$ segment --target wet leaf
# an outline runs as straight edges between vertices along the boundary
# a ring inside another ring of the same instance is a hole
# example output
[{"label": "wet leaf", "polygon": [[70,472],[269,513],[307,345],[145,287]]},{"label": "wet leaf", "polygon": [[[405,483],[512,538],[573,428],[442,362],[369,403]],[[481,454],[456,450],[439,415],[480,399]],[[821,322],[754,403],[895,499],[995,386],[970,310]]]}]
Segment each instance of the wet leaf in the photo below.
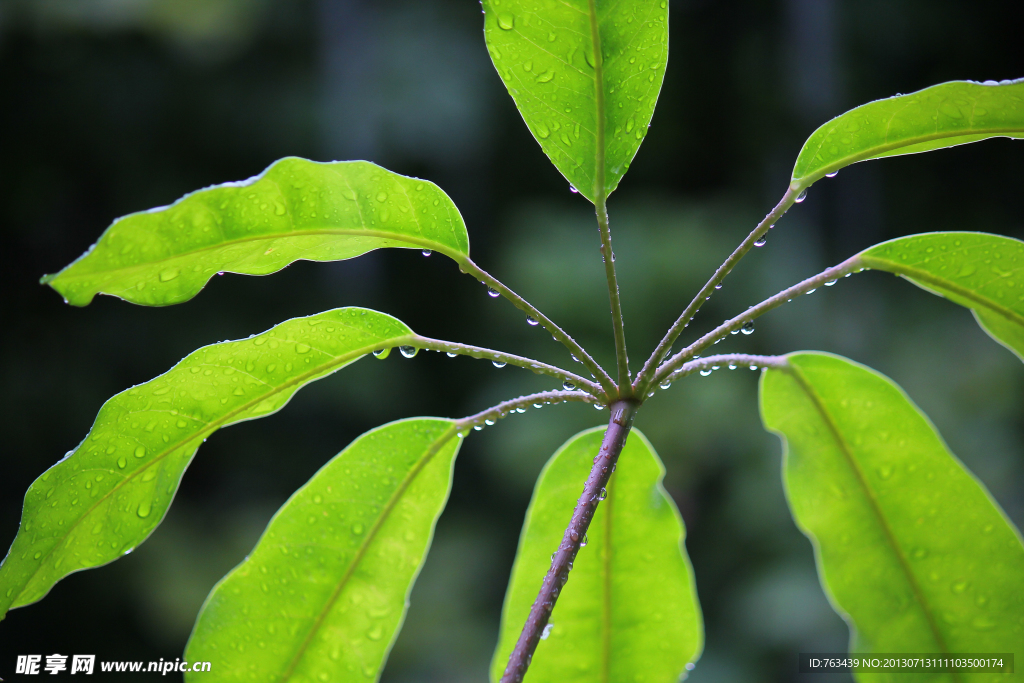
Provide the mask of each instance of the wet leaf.
[{"label": "wet leaf", "polygon": [[259,275],[274,273],[296,260],[333,261],[352,258],[378,248],[393,247],[433,250],[459,260],[469,255],[468,235],[460,214],[446,194],[431,182],[402,176],[364,161],[321,163],[286,157],[248,181],[224,184],[190,193],[170,206],[132,214],[116,220],[89,251],[62,271],[42,279],[74,305],[85,306],[99,293],[113,295],[134,303],[159,306],[183,302],[195,296],[216,273],[224,272]]},{"label": "wet leaf", "polygon": [[[461,444],[454,420],[416,418],[390,423],[362,435],[328,463],[277,511],[251,555],[215,586],[202,609],[186,650],[185,661],[215,661],[218,681],[376,681],[407,611],[409,594],[430,545],[434,527],[449,495],[453,462]],[[198,681],[211,675],[200,673],[186,679]]]},{"label": "wet leaf", "polygon": [[[553,611],[549,638],[540,642],[525,679],[533,683],[557,683],[640,680],[675,683],[687,665],[699,656],[703,642],[703,625],[690,563],[683,547],[684,525],[675,505],[662,486],[665,468],[646,438],[635,428],[629,437],[608,486],[607,498],[599,505],[588,532],[588,544],[581,549]],[[548,462],[540,476],[526,518],[503,609],[499,642],[491,667],[492,680],[499,680],[550,564],[550,556],[558,546],[605,432],[603,427],[581,432],[561,447]]]},{"label": "wet leaf", "polygon": [[865,266],[898,274],[925,289],[971,309],[982,328],[994,339],[1024,360],[1024,242],[996,235],[966,232],[946,232],[914,235],[881,243],[861,253],[860,258]]},{"label": "wet leaf", "polygon": [[666,0],[640,0],[633,2],[601,2],[582,0],[484,0],[485,36],[492,61],[527,124],[549,158],[575,189],[592,201],[615,190],[646,134],[663,81],[668,54],[668,12]]},{"label": "wet leaf", "polygon": [[957,81],[940,84],[916,92],[871,102],[844,113],[818,128],[804,144],[793,170],[791,186],[796,191],[804,189],[819,179],[856,162],[883,157],[924,152],[978,141],[994,137],[1024,138],[1024,78],[1014,81],[977,83],[969,81]]},{"label": "wet leaf", "polygon": [[[852,627],[852,653],[1018,653],[1024,638],[1024,548],[1019,533],[984,488],[950,452],[929,420],[891,380],[863,366],[828,354],[799,353],[788,356],[789,369],[767,369],[762,376],[760,391],[762,418],[767,429],[781,436],[784,446],[784,483],[793,518],[814,545],[820,578],[833,605]],[[936,681],[1009,680],[1010,674],[962,674],[936,677]],[[867,674],[863,680],[904,681],[907,674]]]},{"label": "wet leaf", "polygon": [[174,496],[183,473],[202,442],[220,427],[268,415],[282,408],[300,387],[334,372],[374,350],[399,344],[414,336],[407,326],[390,316],[363,308],[342,308],[305,318],[292,319],[249,339],[214,344],[196,350],[163,375],[114,396],[103,405],[86,439],[34,482],[26,493],[20,529],[6,558],[0,566],[0,614],[42,599],[55,583],[72,572],[109,563],[142,543],[162,520]]}]

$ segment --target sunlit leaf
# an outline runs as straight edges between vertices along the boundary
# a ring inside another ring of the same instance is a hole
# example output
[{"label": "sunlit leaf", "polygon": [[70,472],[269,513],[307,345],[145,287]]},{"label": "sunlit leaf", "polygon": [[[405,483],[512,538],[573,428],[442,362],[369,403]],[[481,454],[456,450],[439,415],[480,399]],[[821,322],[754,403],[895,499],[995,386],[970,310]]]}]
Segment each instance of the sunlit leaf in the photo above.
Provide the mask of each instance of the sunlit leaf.
[{"label": "sunlit leaf", "polygon": [[920,234],[884,242],[861,253],[859,257],[865,266],[898,274],[926,289],[971,309],[982,328],[991,336],[1024,360],[1024,242],[996,235],[966,232]]},{"label": "sunlit leaf", "polygon": [[346,308],[288,321],[249,339],[215,344],[196,350],[161,376],[116,395],[105,403],[85,440],[32,484],[26,493],[21,526],[7,557],[0,566],[0,613],[41,599],[57,581],[77,570],[98,566],[114,560],[143,542],[164,517],[185,470],[200,444],[217,429],[238,422],[262,417],[281,409],[298,389],[341,368],[376,349],[399,344],[413,335],[407,326],[392,317],[368,309]]},{"label": "sunlit leaf", "polygon": [[666,0],[638,0],[631,2],[599,2],[593,0],[484,0],[486,41],[492,60],[533,135],[556,167],[578,191],[593,202],[597,196],[610,194],[617,186],[645,137],[662,84],[668,55],[668,12]]},{"label": "sunlit leaf", "polygon": [[215,186],[187,195],[170,206],[132,214],[115,221],[88,252],[59,273],[42,278],[74,305],[87,305],[98,292],[148,306],[181,303],[195,296],[212,276],[222,271],[263,276],[277,271],[297,260],[332,261],[355,257],[377,248],[394,247],[434,250],[457,260],[469,254],[468,234],[458,210],[442,190],[430,182],[398,175],[364,161],[320,163],[288,157],[271,165],[264,173],[246,181]]},{"label": "sunlit leaf", "polygon": [[[206,600],[186,650],[186,661],[216,661],[216,681],[285,683],[291,681],[376,681],[408,608],[408,596],[430,544],[433,530],[450,491],[452,466],[461,442],[453,420],[417,418],[394,422],[364,434],[330,461],[277,512],[250,556],[218,583]],[[210,677],[209,672],[187,677],[197,681]]]},{"label": "sunlit leaf", "polygon": [[823,177],[856,162],[883,157],[924,152],[996,137],[1024,138],[1024,78],[1014,81],[977,83],[969,81],[956,81],[933,86],[914,93],[871,102],[844,113],[818,128],[804,144],[794,167],[791,188],[801,190]]},{"label": "sunlit leaf", "polygon": [[[811,352],[788,355],[789,368],[765,370],[760,386],[763,423],[784,440],[784,485],[794,519],[814,545],[821,580],[836,610],[849,622],[853,635],[851,650],[855,653],[1019,653],[1024,639],[1024,546],[1017,532],[985,489],[949,451],[932,424],[894,383],[872,370],[835,356]],[[907,674],[868,674],[864,680],[903,681]],[[1009,680],[1002,674],[963,675],[959,680]]]},{"label": "sunlit leaf", "polygon": [[[703,626],[690,564],[683,547],[684,526],[675,505],[661,485],[665,468],[644,435],[633,429],[608,485],[607,498],[599,505],[588,532],[588,544],[581,549],[553,611],[549,638],[540,642],[525,679],[533,683],[556,683],[645,680],[654,683],[676,683],[687,664],[699,657],[703,642]],[[501,676],[567,524],[601,443],[604,427],[581,432],[563,445],[547,463],[538,481],[527,515],[505,600],[499,642],[491,667],[492,680],[497,681]]]}]

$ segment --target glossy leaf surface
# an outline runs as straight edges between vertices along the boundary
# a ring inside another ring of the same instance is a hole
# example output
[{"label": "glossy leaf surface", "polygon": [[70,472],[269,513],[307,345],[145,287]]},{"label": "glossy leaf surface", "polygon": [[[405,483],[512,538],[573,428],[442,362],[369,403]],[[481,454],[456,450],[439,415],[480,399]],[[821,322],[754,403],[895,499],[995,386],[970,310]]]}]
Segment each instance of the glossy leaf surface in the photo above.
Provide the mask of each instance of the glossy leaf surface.
[{"label": "glossy leaf surface", "polygon": [[364,161],[319,163],[297,158],[284,158],[250,180],[211,187],[191,193],[169,206],[132,214],[116,220],[88,252],[60,272],[43,279],[74,305],[87,305],[97,293],[105,293],[142,305],[165,305],[179,303],[192,298],[219,271],[263,276],[277,271],[297,260],[332,261],[351,258],[378,248],[395,247],[433,250],[457,259],[469,255],[468,235],[460,214],[446,194],[431,182],[402,176]]},{"label": "glossy leaf surface", "polygon": [[143,542],[164,517],[186,468],[201,443],[217,429],[238,422],[262,417],[281,409],[298,389],[339,369],[376,349],[405,341],[412,333],[402,322],[381,313],[361,308],[346,308],[290,320],[249,339],[215,344],[196,350],[163,375],[114,396],[103,405],[85,441],[37,479],[27,490],[19,533],[0,569],[0,617],[9,609],[41,600],[55,583],[72,572],[111,562]]},{"label": "glossy leaf surface", "polygon": [[[767,369],[762,376],[760,395],[763,423],[784,442],[784,479],[787,496],[796,523],[814,544],[820,577],[835,608],[851,624],[853,653],[1019,653],[1024,639],[1024,549],[1020,536],[984,488],[949,451],[931,423],[891,380],[869,369],[836,356],[813,353],[788,355],[790,369]],[[1003,674],[945,675],[930,680],[1007,680]],[[865,680],[903,680],[908,674],[866,674]]]},{"label": "glossy leaf surface", "polygon": [[791,184],[796,191],[805,188],[817,180],[853,163],[870,159],[929,151],[996,137],[1024,138],[1024,79],[1013,81],[977,83],[969,81],[957,81],[936,85],[917,92],[871,102],[844,113],[818,128],[804,144],[794,167]]},{"label": "glossy leaf surface", "polygon": [[[676,507],[662,486],[664,467],[647,439],[634,428],[628,439],[608,486],[606,499],[599,505],[587,534],[589,543],[581,549],[553,611],[549,638],[540,642],[525,679],[533,683],[557,683],[642,680],[654,683],[675,683],[687,664],[699,657],[703,642],[703,626],[690,564],[683,548],[684,526]],[[604,431],[603,427],[582,432],[563,445],[546,465],[538,481],[527,515],[505,600],[498,646],[491,666],[492,681],[499,680],[556,549],[599,448]]]},{"label": "glossy leaf surface", "polygon": [[[216,681],[258,681],[281,683],[292,681],[376,681],[405,614],[410,592],[430,544],[434,527],[450,492],[452,467],[462,439],[456,435],[455,421],[430,418],[416,418],[390,423],[360,436],[295,493],[275,515],[251,555],[216,585],[203,607],[186,651],[186,661],[216,661]],[[212,674],[199,672],[188,680],[206,680]]]},{"label": "glossy leaf surface", "polygon": [[1024,360],[1024,242],[993,234],[963,232],[915,234],[879,244],[861,253],[860,259],[868,267],[901,275],[922,287],[971,309],[982,328],[991,336]]},{"label": "glossy leaf surface", "polygon": [[[593,202],[598,194],[614,191],[636,153],[650,123],[663,80],[668,54],[668,12],[666,0],[638,0],[631,2],[600,2],[589,0],[484,0],[486,42],[491,58],[531,132],[556,167],[578,191]],[[598,185],[603,174],[603,191]]]}]

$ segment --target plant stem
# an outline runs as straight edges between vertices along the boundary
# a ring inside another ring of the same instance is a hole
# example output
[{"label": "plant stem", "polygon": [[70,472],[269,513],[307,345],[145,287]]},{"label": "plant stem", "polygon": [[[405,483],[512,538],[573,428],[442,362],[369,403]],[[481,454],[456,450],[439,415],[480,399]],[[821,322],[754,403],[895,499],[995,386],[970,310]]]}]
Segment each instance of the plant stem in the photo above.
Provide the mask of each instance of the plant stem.
[{"label": "plant stem", "polygon": [[533,605],[501,679],[501,683],[520,683],[529,665],[542,633],[549,620],[560,591],[568,579],[570,566],[579,550],[580,543],[587,531],[601,497],[601,492],[607,485],[632,424],[639,403],[631,399],[621,399],[612,403],[609,424],[582,493],[577,503],[561,543],[556,551],[537,598]]},{"label": "plant stem", "polygon": [[644,388],[664,382],[666,378],[684,366],[697,353],[733,332],[739,330],[747,323],[798,296],[809,293],[829,282],[866,268],[859,255],[855,255],[847,260],[797,284],[765,300],[741,314],[723,323],[678,353],[658,368],[652,379]]},{"label": "plant stem", "polygon": [[465,432],[472,428],[481,427],[489,421],[494,421],[504,418],[512,412],[538,405],[568,402],[582,402],[597,403],[595,397],[584,392],[572,391],[550,391],[531,394],[504,401],[483,411],[463,418],[457,421],[455,427],[458,432]]},{"label": "plant stem", "polygon": [[462,271],[469,274],[510,301],[518,308],[536,321],[571,352],[575,358],[591,372],[600,384],[610,400],[618,396],[618,391],[612,378],[575,340],[531,304],[466,257],[458,262]]},{"label": "plant stem", "polygon": [[538,374],[545,374],[571,383],[582,390],[594,396],[600,396],[602,392],[602,387],[595,383],[580,376],[557,367],[532,359],[481,347],[446,341],[415,335],[410,341],[415,346],[436,351],[469,356],[474,358],[485,359],[528,369]]},{"label": "plant stem", "polygon": [[673,382],[694,372],[701,371],[714,370],[724,366],[733,369],[741,367],[747,367],[753,370],[766,367],[781,368],[788,366],[784,356],[771,356],[744,354],[721,354],[692,360],[685,363],[662,380],[660,388],[667,389],[666,382]]},{"label": "plant stem", "polygon": [[667,332],[645,364],[638,375],[634,386],[640,396],[651,383],[647,379],[669,351],[672,345],[700,308],[714,293],[716,286],[720,284],[734,267],[797,200],[798,192],[789,187],[781,200],[717,269],[712,277],[698,293]]}]

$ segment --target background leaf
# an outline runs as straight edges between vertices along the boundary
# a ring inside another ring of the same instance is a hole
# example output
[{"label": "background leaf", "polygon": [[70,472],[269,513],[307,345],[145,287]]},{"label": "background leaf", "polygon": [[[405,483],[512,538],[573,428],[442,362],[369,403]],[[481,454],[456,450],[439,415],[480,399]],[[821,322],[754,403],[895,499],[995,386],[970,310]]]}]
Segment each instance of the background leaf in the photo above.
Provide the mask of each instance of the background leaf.
[{"label": "background leaf", "polygon": [[989,335],[1024,360],[1024,242],[997,235],[967,232],[946,232],[914,235],[885,242],[862,252],[859,257],[866,266],[900,275],[929,291],[938,294],[972,310],[978,322]]},{"label": "background leaf", "polygon": [[[684,526],[675,505],[662,486],[665,468],[645,436],[633,429],[609,483],[607,499],[598,507],[588,532],[589,544],[581,549],[552,613],[550,637],[539,644],[526,678],[533,683],[551,682],[640,680],[675,683],[686,666],[699,656],[703,642],[703,626],[690,564],[683,548]],[[565,443],[549,460],[539,478],[526,517],[505,600],[498,646],[491,667],[492,680],[499,680],[550,563],[550,554],[557,548],[605,431],[601,427],[582,432]]]},{"label": "background leaf", "polygon": [[[186,661],[216,661],[214,675],[216,681],[376,681],[408,607],[408,596],[429,547],[436,522],[449,495],[454,460],[462,441],[452,420],[417,418],[390,423],[360,436],[295,493],[274,516],[252,554],[215,587],[203,607],[185,653]],[[208,680],[210,672],[187,677]]]},{"label": "background leaf", "polygon": [[[596,185],[599,160],[604,157],[604,196],[614,191],[645,137],[662,84],[668,55],[668,12],[666,0],[640,0],[614,3],[579,0],[484,0],[486,42],[493,62],[534,137],[557,168],[578,191],[593,202],[599,191]],[[601,83],[597,81],[595,54],[603,55]],[[596,22],[600,49],[595,49],[591,22]]]},{"label": "background leaf", "polygon": [[186,468],[201,443],[219,427],[261,417],[281,409],[298,389],[341,368],[377,348],[398,344],[413,333],[401,322],[384,314],[361,308],[345,308],[287,321],[249,339],[215,344],[198,349],[161,376],[116,395],[103,405],[85,441],[37,479],[27,490],[19,533],[0,569],[0,614],[43,598],[55,583],[72,572],[111,562],[143,542],[164,517]]},{"label": "background leaf", "polygon": [[[896,385],[876,372],[836,356],[814,353],[790,354],[788,370],[768,369],[762,376],[760,395],[763,424],[784,440],[784,484],[794,520],[814,544],[821,580],[837,611],[844,615],[853,630],[852,653],[964,653],[1020,652],[1024,636],[1024,549],[1020,536],[984,488],[949,451],[929,421]],[[961,680],[1004,680],[1010,677],[1002,674],[963,674]],[[901,680],[901,675],[869,674],[870,680]]]},{"label": "background leaf", "polygon": [[934,86],[913,93],[871,102],[844,113],[818,128],[806,141],[797,159],[792,176],[791,187],[798,190],[805,188],[824,176],[856,162],[883,157],[924,152],[978,141],[993,137],[1024,138],[1024,78],[1014,81],[988,81],[984,84],[968,81],[955,81]]},{"label": "background leaf", "polygon": [[297,260],[332,261],[352,258],[377,248],[396,247],[434,250],[456,259],[469,255],[468,234],[459,212],[447,195],[433,183],[393,173],[365,161],[319,163],[297,158],[284,158],[251,180],[224,184],[190,193],[170,206],[128,215],[115,221],[88,252],[60,272],[43,278],[71,304],[85,306],[98,293],[110,294],[135,303],[150,305],[176,304],[192,298],[219,271],[263,276],[277,271]]}]

